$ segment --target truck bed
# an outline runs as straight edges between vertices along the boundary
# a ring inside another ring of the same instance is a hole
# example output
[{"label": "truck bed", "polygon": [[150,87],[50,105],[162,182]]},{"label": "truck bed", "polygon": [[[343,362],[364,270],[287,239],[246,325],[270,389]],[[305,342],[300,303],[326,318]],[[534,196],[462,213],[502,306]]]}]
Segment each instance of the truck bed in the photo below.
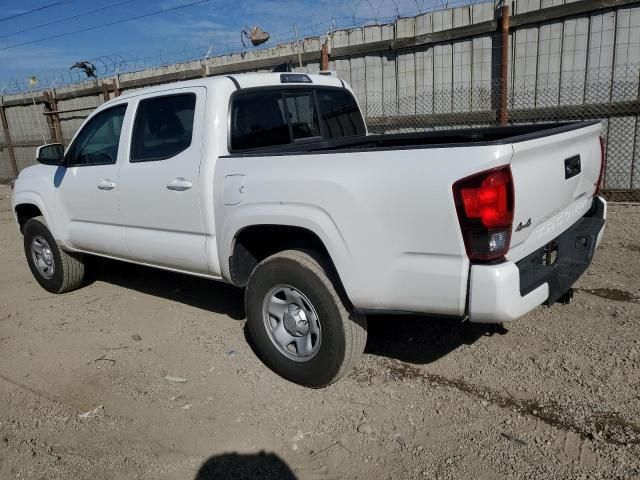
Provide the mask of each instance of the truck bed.
[{"label": "truck bed", "polygon": [[[582,218],[592,205],[601,165],[600,125],[596,122],[576,122],[380,135],[354,136],[337,140],[298,143],[284,147],[255,149],[220,157],[216,163],[213,189],[218,192],[216,217],[223,245],[231,245],[244,217],[254,208],[263,209],[259,220],[264,225],[288,224],[314,231],[327,247],[353,304],[359,309],[375,311],[385,309],[457,316],[465,312],[471,262],[466,251],[458,216],[453,187],[456,182],[508,166],[513,186],[513,217],[508,250],[502,260],[512,265],[550,244]],[[229,258],[227,251],[220,253],[222,258]],[[536,306],[546,298],[535,299]]]},{"label": "truck bed", "polygon": [[495,145],[521,142],[570,131],[599,123],[597,121],[585,122],[561,122],[551,123],[456,129],[431,131],[413,133],[381,134],[345,137],[333,140],[316,140],[300,141],[291,145],[246,150],[240,153],[232,153],[231,156],[256,156],[265,155],[349,152],[368,150],[434,148],[488,145]]}]

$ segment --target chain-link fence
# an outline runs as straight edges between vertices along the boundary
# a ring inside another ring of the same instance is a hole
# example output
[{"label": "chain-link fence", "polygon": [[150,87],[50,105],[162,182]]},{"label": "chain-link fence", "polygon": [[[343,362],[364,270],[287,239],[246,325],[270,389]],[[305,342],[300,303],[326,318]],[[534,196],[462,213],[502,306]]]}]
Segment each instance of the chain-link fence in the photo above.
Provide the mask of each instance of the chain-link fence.
[{"label": "chain-link fence", "polygon": [[[640,201],[640,63],[612,69],[602,69],[564,75],[560,74],[514,81],[509,85],[507,97],[508,123],[523,124],[599,120],[602,124],[602,135],[605,140],[606,168],[602,186],[612,200]],[[458,85],[452,89],[432,90],[425,92],[413,91],[358,94],[359,100],[366,115],[369,129],[372,133],[394,133],[497,125],[500,97],[500,83],[488,81],[481,85]]]}]

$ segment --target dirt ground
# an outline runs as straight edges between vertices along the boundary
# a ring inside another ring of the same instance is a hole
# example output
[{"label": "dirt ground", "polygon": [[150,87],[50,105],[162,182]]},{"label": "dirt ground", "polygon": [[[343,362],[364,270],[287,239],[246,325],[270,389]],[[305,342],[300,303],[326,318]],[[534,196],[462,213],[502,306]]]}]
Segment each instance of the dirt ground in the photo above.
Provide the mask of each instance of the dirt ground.
[{"label": "dirt ground", "polygon": [[0,479],[169,479],[268,478],[291,479],[406,479],[586,478],[620,479],[640,477],[640,205],[611,205],[606,236],[591,268],[578,285],[573,305],[538,309],[519,321],[502,327],[464,324],[449,320],[406,316],[370,318],[369,342],[361,365],[343,380],[324,390],[306,389],[284,381],[264,366],[253,351],[245,331],[242,291],[213,282],[110,261],[96,261],[93,282],[76,292],[55,297],[39,287],[29,272],[9,204],[9,187],[0,186]]}]

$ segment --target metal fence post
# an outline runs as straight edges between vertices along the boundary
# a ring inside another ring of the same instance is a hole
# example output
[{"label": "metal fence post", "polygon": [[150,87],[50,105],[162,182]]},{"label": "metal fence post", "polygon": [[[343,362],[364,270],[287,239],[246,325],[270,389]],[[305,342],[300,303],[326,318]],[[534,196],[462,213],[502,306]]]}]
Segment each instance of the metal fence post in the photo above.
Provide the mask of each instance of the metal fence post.
[{"label": "metal fence post", "polygon": [[50,93],[52,101],[52,107],[55,113],[53,116],[55,133],[56,134],[56,138],[59,143],[63,143],[64,141],[61,125],[61,121],[59,111],[59,106],[57,102],[57,96],[56,91],[54,88]]},{"label": "metal fence post", "polygon": [[0,96],[0,116],[5,138],[7,144],[10,162],[15,176],[17,176],[19,172],[16,159],[15,152],[12,141],[8,121],[6,115],[5,108],[3,104],[2,98]]},{"label": "metal fence post", "polygon": [[115,75],[112,83],[114,92],[114,96],[120,96],[121,92],[119,77],[119,75],[117,74]]},{"label": "metal fence post", "polygon": [[502,125],[506,125],[508,121],[508,76],[509,54],[509,5],[503,5],[501,11],[500,27],[501,33],[501,61],[500,66],[499,91],[498,123]]},{"label": "metal fence post", "polygon": [[328,37],[322,45],[321,50],[320,69],[321,71],[328,70],[329,68],[329,62],[328,41]]},{"label": "metal fence post", "polygon": [[53,94],[49,91],[45,91],[43,92],[45,115],[50,134],[50,139],[52,143],[62,143],[62,138],[60,121],[57,109],[57,103],[55,99],[55,93]]},{"label": "metal fence post", "polygon": [[103,81],[101,85],[103,100],[103,102],[106,102],[110,100],[109,85],[106,81]]}]

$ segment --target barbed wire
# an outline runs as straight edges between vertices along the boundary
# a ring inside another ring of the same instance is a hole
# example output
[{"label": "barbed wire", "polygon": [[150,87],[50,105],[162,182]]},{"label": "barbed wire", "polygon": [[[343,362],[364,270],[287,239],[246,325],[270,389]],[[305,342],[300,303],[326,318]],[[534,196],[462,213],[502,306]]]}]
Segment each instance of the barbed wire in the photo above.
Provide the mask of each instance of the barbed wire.
[{"label": "barbed wire", "polygon": [[[440,9],[471,5],[483,2],[479,0],[435,0],[431,8],[425,8],[426,0],[359,0],[354,5],[349,16],[333,17],[307,25],[298,25],[298,37],[294,28],[284,31],[271,33],[270,41],[259,47],[250,49],[259,53],[274,49],[284,48],[289,44],[296,41],[303,42],[314,37],[321,37],[337,30],[347,30],[370,25],[390,24],[401,18],[419,15]],[[235,35],[212,32],[205,36],[207,41],[201,45],[185,47],[169,52],[160,50],[151,54],[144,54],[132,52],[118,52],[82,60],[91,62],[96,67],[95,74],[96,78],[105,78],[124,73],[130,73],[172,65],[177,69],[196,60],[204,61],[210,58],[247,52]],[[84,72],[78,69],[70,69],[70,66],[44,70],[35,70],[23,78],[13,78],[0,83],[0,95],[14,94],[53,88],[71,85],[89,80]],[[29,83],[29,78],[38,79],[35,85]]]}]

